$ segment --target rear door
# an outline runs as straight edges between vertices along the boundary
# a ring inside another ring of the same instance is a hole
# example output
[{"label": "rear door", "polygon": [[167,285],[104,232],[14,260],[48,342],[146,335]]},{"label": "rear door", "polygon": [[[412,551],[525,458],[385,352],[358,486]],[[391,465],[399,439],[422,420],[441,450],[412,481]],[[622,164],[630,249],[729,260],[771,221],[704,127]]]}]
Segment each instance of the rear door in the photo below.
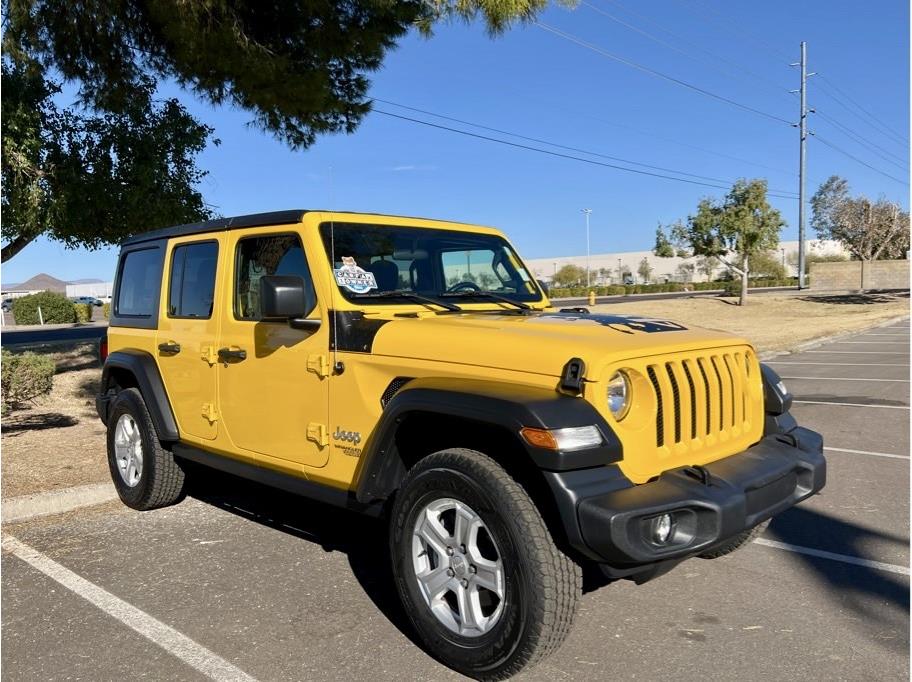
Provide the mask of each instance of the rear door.
[{"label": "rear door", "polygon": [[219,343],[220,360],[218,386],[220,414],[232,447],[251,454],[270,466],[300,473],[304,466],[321,467],[326,464],[329,452],[328,411],[329,357],[329,329],[325,321],[327,312],[318,300],[309,317],[322,319],[324,323],[316,330],[293,329],[287,322],[262,321],[259,306],[260,279],[267,275],[294,275],[302,277],[309,292],[309,300],[316,300],[310,271],[299,235],[293,232],[266,232],[258,231],[228,231],[225,251],[230,254],[231,280],[227,287],[233,300],[225,305]]},{"label": "rear door", "polygon": [[216,287],[220,252],[224,236],[220,234],[217,238],[188,238],[170,241],[166,255],[165,277],[168,282],[156,337],[156,347],[158,362],[182,439],[208,441],[216,438],[218,430],[218,415],[216,401],[216,345],[218,338],[218,315],[214,314],[222,287]]}]

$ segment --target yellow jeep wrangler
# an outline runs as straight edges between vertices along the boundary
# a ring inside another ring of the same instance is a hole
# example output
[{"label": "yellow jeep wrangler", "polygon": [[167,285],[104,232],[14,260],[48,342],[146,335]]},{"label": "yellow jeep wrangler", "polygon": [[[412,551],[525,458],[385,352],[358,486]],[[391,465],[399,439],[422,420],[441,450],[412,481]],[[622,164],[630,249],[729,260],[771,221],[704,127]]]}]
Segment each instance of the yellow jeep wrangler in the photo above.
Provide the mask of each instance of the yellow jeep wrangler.
[{"label": "yellow jeep wrangler", "polygon": [[143,511],[179,501],[190,460],[299,494],[387,519],[394,578],[407,614],[432,656],[476,679],[503,679],[555,650],[567,635],[580,596],[583,566],[597,567],[608,577],[647,581],[689,557],[717,558],[750,541],[770,518],[819,491],[826,480],[821,436],[798,426],[789,413],[792,396],[743,339],[662,320],[556,309],[501,232],[486,227],[415,218],[296,210],[229,218],[140,234],[123,243],[116,275],[98,413],[107,428],[107,452],[112,477],[123,503]]}]

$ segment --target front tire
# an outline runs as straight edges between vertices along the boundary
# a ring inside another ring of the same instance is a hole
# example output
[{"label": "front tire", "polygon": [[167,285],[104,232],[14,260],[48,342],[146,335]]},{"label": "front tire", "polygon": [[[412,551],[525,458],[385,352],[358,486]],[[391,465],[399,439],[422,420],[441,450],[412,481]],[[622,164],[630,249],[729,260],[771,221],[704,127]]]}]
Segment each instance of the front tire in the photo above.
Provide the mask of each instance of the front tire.
[{"label": "front tire", "polygon": [[567,637],[581,592],[581,568],[557,548],[539,512],[523,488],[492,459],[474,450],[450,449],[427,456],[411,469],[393,505],[390,544],[395,579],[405,610],[429,652],[451,668],[478,679],[492,680],[505,679],[554,652]]},{"label": "front tire", "polygon": [[170,450],[166,449],[159,440],[147,408],[139,390],[135,388],[127,388],[118,393],[111,407],[107,423],[107,450],[110,473],[120,499],[129,507],[143,511],[170,505],[181,499],[184,491],[185,475]]}]

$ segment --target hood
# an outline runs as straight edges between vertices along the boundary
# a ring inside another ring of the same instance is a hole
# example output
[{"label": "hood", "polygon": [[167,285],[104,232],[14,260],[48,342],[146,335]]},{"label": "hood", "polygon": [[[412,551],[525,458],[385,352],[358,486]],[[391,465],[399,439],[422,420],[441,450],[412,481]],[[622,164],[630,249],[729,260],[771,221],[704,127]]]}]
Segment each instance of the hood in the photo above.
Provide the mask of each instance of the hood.
[{"label": "hood", "polygon": [[624,360],[701,348],[706,349],[747,343],[743,339],[724,332],[689,327],[668,320],[609,314],[578,314],[539,312],[521,314],[506,312],[468,312],[440,315],[435,314],[400,317],[367,314],[359,321],[352,321],[349,333],[364,338],[364,329],[357,333],[357,327],[369,327],[373,336],[370,348],[372,354],[487,367],[548,375],[558,377],[568,360],[575,357],[583,359],[586,364],[588,377],[595,378],[610,364]]}]

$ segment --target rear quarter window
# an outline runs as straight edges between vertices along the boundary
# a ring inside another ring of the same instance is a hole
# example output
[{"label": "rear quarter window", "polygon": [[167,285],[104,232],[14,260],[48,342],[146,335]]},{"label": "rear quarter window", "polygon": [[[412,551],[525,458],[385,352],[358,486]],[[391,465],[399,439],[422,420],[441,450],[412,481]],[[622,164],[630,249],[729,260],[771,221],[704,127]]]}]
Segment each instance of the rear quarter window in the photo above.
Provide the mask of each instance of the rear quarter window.
[{"label": "rear quarter window", "polygon": [[120,326],[150,328],[157,328],[157,318],[164,252],[164,242],[150,242],[123,251],[120,257],[113,300],[114,302],[111,318],[111,326]]}]

